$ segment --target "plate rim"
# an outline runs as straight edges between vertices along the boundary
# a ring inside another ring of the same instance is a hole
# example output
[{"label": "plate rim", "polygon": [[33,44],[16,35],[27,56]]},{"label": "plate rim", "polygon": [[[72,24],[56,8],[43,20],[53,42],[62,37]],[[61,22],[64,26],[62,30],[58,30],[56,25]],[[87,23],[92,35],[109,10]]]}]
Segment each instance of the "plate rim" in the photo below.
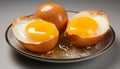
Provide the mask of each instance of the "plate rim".
[{"label": "plate rim", "polygon": [[[89,56],[78,58],[65,59],[61,59],[47,58],[39,57],[37,56],[24,51],[16,49],[10,42],[8,38],[8,32],[10,29],[12,25],[12,22],[7,28],[5,32],[5,37],[6,41],[8,44],[10,46],[17,52],[25,56],[35,59],[48,62],[52,62],[63,63],[74,62],[81,61],[93,58],[98,56],[102,54],[108,50],[109,48],[110,50],[110,48],[114,42],[116,37],[115,34],[115,32],[111,26],[110,25],[110,29],[111,29],[114,36],[113,37],[113,41],[112,39],[111,43],[108,44],[105,48],[106,49],[103,49],[98,52],[94,54],[89,55]],[[66,12],[79,13],[76,11],[68,11]],[[83,60],[83,58],[84,58],[84,59]]]}]

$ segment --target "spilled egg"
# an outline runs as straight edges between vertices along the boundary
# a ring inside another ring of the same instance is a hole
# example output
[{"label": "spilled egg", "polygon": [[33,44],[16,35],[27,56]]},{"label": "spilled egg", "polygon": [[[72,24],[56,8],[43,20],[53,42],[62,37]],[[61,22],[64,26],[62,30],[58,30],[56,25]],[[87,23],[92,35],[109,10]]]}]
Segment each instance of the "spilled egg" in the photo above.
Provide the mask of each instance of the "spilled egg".
[{"label": "spilled egg", "polygon": [[45,21],[41,19],[37,19],[33,18],[32,19],[28,16],[22,16],[24,17],[17,18],[13,21],[12,28],[13,33],[17,39],[25,48],[26,49],[30,50],[30,51],[42,53],[43,52],[47,52],[53,49],[57,43],[59,37],[59,33],[55,25],[49,22]]},{"label": "spilled egg", "polygon": [[109,21],[107,16],[103,11],[91,10],[85,10],[87,11],[82,11],[73,16],[69,22],[69,23],[66,30],[67,34],[67,36],[70,40],[72,43],[73,44],[78,47],[82,47],[89,46],[93,45],[102,39],[105,35],[109,28]]}]

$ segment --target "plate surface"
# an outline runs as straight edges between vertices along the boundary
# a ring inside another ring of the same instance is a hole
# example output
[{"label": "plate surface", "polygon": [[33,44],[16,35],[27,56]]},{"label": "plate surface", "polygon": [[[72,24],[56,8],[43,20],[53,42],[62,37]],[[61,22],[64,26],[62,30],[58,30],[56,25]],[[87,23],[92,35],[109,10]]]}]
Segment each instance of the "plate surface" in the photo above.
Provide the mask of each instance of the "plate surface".
[{"label": "plate surface", "polygon": [[[7,29],[5,35],[5,37],[7,42],[13,49],[21,54],[31,58],[43,61],[50,62],[64,63],[75,62],[81,61],[93,58],[107,51],[111,46],[115,39],[115,34],[113,29],[112,28],[111,26],[108,31],[106,36],[100,41],[95,45],[94,46],[90,46],[83,48],[79,48],[79,49],[74,47],[70,42],[65,36],[66,35],[62,35],[60,38],[58,43],[55,48],[51,51],[47,53],[40,54],[38,53],[34,53],[25,49],[15,38],[12,32],[11,26],[13,25],[10,25]],[[69,20],[73,15],[74,15],[78,12],[72,11],[68,11]]]}]

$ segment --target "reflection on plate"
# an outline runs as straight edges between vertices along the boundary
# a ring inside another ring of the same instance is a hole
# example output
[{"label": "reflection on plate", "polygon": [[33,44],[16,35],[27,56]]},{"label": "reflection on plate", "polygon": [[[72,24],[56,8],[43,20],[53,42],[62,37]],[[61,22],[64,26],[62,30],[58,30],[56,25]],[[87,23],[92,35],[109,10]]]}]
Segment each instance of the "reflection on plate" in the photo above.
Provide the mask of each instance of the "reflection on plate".
[{"label": "reflection on plate", "polygon": [[[115,34],[113,29],[112,28],[111,26],[108,31],[106,36],[100,41],[96,44],[92,46],[90,46],[83,48],[75,48],[65,36],[63,33],[62,37],[61,35],[59,41],[55,48],[51,51],[47,53],[39,54],[41,53],[36,53],[26,50],[15,38],[12,32],[11,25],[7,28],[5,35],[5,37],[7,42],[13,49],[21,54],[29,57],[35,59],[48,62],[66,63],[70,62],[74,62],[86,60],[97,56],[103,53],[110,48],[110,47],[114,41],[115,39]],[[70,17],[78,12],[69,11],[68,14],[69,18],[72,18]]]}]

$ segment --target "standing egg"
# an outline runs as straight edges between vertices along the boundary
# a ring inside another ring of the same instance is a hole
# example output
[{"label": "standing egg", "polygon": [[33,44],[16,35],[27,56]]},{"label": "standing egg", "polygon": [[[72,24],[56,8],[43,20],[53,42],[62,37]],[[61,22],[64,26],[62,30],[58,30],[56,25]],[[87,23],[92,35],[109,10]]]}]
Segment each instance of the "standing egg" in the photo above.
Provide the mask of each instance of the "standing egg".
[{"label": "standing egg", "polygon": [[68,16],[66,10],[61,6],[57,4],[50,2],[48,3],[47,3],[40,5],[37,9],[35,13],[35,17],[40,18],[44,20],[52,23],[55,24],[61,35],[64,31],[65,31],[68,20]]}]

